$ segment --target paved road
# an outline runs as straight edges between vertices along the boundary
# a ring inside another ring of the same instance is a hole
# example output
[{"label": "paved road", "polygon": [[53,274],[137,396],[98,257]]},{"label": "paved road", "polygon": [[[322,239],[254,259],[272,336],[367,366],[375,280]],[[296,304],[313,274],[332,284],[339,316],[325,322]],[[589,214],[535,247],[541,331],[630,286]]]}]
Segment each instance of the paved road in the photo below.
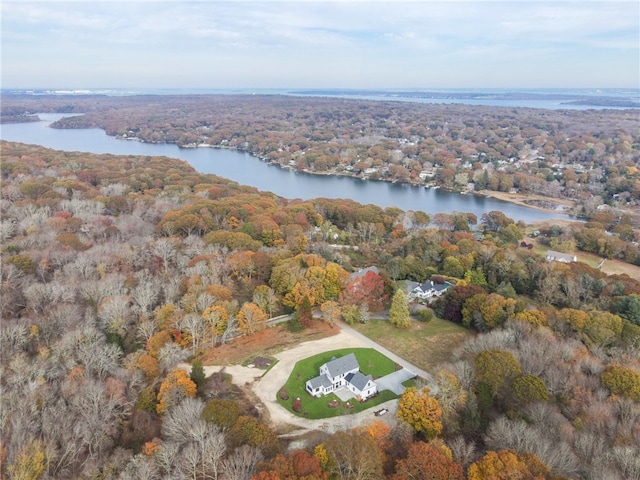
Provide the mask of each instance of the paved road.
[{"label": "paved road", "polygon": [[437,391],[437,387],[434,376],[395,354],[376,342],[365,336],[344,322],[339,322],[340,328],[347,333],[375,349],[406,369],[425,380],[425,381],[431,390],[431,394],[434,395]]}]

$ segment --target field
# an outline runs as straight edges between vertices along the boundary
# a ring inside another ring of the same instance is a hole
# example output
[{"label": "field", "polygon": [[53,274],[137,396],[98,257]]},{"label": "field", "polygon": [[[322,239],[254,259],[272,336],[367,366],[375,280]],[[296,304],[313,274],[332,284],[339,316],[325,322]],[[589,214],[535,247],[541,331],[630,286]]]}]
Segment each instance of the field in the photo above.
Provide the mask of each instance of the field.
[{"label": "field", "polygon": [[434,317],[431,321],[427,323],[412,321],[409,329],[399,329],[391,325],[386,319],[373,319],[365,324],[359,324],[354,326],[359,332],[390,350],[408,361],[425,370],[430,371],[450,358],[450,352],[473,333],[464,328],[451,322]]}]

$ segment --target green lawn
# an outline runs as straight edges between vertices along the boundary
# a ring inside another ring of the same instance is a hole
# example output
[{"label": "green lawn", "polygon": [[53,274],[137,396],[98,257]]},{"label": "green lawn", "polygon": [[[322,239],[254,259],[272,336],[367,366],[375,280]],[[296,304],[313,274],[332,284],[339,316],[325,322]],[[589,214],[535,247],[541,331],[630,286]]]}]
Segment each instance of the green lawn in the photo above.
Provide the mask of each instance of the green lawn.
[{"label": "green lawn", "polygon": [[[349,348],[326,352],[307,358],[297,362],[284,387],[289,396],[289,400],[282,400],[279,394],[277,400],[282,406],[291,412],[299,416],[311,419],[322,419],[352,413],[356,413],[398,397],[394,393],[387,391],[380,392],[374,397],[362,403],[352,399],[350,403],[353,408],[348,408],[333,394],[317,398],[311,396],[305,389],[306,381],[318,375],[320,366],[332,359],[346,355],[350,353],[354,353],[358,361],[362,373],[366,375],[372,375],[375,379],[395,371],[396,363],[373,349],[367,348]],[[298,396],[302,402],[302,413],[293,412],[293,401]],[[332,408],[327,405],[331,400],[336,400],[341,404],[336,408]]]},{"label": "green lawn", "polygon": [[399,329],[390,324],[388,320],[382,319],[372,319],[365,324],[352,325],[358,331],[408,361],[425,370],[430,370],[449,359],[450,352],[467,337],[474,335],[469,330],[457,324],[435,317],[429,322],[412,321],[410,327],[406,329]]}]

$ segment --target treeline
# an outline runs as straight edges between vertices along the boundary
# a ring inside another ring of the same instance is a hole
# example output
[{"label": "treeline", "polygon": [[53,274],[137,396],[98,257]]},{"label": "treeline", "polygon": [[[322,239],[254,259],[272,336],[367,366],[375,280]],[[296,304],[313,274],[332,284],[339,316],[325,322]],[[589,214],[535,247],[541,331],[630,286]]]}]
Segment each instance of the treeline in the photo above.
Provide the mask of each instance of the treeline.
[{"label": "treeline", "polygon": [[[1,466],[9,478],[297,478],[352,478],[357,473],[373,478],[415,478],[433,471],[442,472],[438,478],[484,478],[488,471],[503,471],[503,478],[541,478],[633,478],[639,456],[638,365],[640,282],[624,275],[609,277],[582,264],[554,264],[519,246],[523,226],[495,211],[478,218],[462,213],[434,215],[331,200],[289,201],[210,175],[200,175],[183,162],[165,158],[69,153],[3,142],[0,236],[2,265],[0,347],[2,362]],[[436,397],[418,389],[403,399],[403,408],[429,412],[390,431],[381,424],[321,436],[312,450],[286,452],[263,414],[220,374],[205,379],[197,360],[189,373],[181,365],[239,334],[251,335],[265,328],[267,318],[282,312],[292,313],[294,330],[312,325],[311,309],[318,307],[328,323],[344,317],[363,322],[367,313],[387,309],[401,279],[418,281],[441,276],[456,284],[433,308],[440,316],[482,332],[455,352],[437,375]],[[352,271],[376,264],[380,273],[351,277]],[[470,231],[479,220],[482,235]]]},{"label": "treeline", "polygon": [[186,96],[79,97],[74,98],[19,96],[3,97],[2,115],[9,117],[17,112],[78,112],[86,115],[66,118],[55,123],[58,128],[101,127],[109,134],[154,143],[175,143],[181,146],[208,145],[241,149],[280,165],[310,172],[360,176],[376,179],[417,184],[428,182],[460,191],[471,185],[474,189],[542,195],[548,198],[568,198],[578,201],[574,214],[590,218],[603,203],[622,209],[632,208],[640,199],[640,143],[636,110],[555,110],[424,104],[284,96],[203,95]]}]

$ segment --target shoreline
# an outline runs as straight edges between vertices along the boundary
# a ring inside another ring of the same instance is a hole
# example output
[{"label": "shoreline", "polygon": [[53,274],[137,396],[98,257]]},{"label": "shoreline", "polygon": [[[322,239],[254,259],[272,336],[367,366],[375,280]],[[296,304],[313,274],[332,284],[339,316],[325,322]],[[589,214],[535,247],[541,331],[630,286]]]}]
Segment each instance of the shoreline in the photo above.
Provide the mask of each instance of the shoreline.
[{"label": "shoreline", "polygon": [[[358,174],[347,170],[339,171],[324,171],[320,172],[307,169],[298,169],[293,165],[280,163],[263,155],[240,147],[214,144],[190,144],[182,145],[175,143],[181,149],[189,149],[206,148],[228,150],[233,150],[246,153],[269,165],[275,166],[285,170],[316,176],[327,176],[344,177],[368,181],[380,182],[392,184],[400,183],[411,187],[428,188],[441,188],[462,195],[475,195],[492,198],[523,207],[555,214],[566,215],[567,219],[571,219],[572,213],[575,209],[575,201],[568,199],[552,199],[538,195],[526,195],[486,190],[472,191],[461,189],[448,188],[437,185],[427,184],[423,182],[390,180],[383,178],[372,178],[368,175]],[[148,142],[138,137],[129,137],[121,135],[112,135],[106,134],[118,140],[133,141],[152,144],[157,143],[169,144],[171,142]],[[552,203],[557,208],[550,208],[540,205],[546,203]],[[564,207],[560,211],[557,207]]]},{"label": "shoreline", "polygon": [[[473,193],[481,196],[493,198],[517,205],[552,213],[564,214],[571,218],[571,212],[575,210],[575,201],[570,199],[559,199],[544,197],[540,195],[527,195],[493,191],[487,190],[483,190]],[[556,205],[556,209],[546,207],[539,204],[527,202],[551,203]],[[564,207],[558,211],[557,207]]]},{"label": "shoreline", "polygon": [[[468,191],[464,189],[455,189],[436,185],[409,181],[403,182],[381,178],[372,178],[366,175],[359,175],[349,171],[327,171],[319,172],[306,169],[297,169],[291,165],[281,163],[250,151],[239,148],[219,145],[204,145],[189,148],[217,148],[238,150],[249,154],[270,165],[294,172],[318,176],[326,176],[345,177],[362,180],[394,184],[401,183],[408,186],[423,188],[441,188],[451,192],[463,195],[471,194],[495,199],[523,207],[556,214],[566,215],[570,221],[576,206],[574,199],[554,199],[535,194],[525,195],[487,190],[473,191]],[[546,203],[553,203],[557,208],[549,208],[542,205]]]}]

